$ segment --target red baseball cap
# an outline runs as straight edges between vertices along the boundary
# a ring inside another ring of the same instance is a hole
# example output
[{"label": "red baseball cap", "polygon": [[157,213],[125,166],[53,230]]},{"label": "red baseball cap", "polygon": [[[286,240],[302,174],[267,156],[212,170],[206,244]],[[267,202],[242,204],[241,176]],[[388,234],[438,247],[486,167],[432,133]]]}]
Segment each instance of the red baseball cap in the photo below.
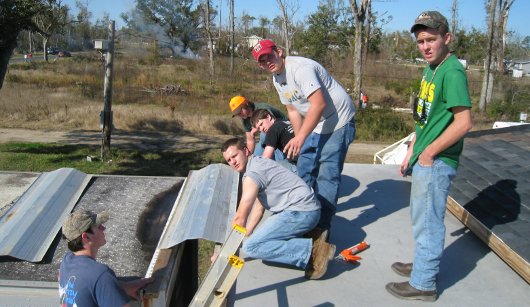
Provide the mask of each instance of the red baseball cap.
[{"label": "red baseball cap", "polygon": [[273,41],[268,39],[266,39],[259,41],[252,49],[252,54],[254,57],[256,61],[258,61],[260,56],[264,54],[270,54],[276,46],[274,42]]}]

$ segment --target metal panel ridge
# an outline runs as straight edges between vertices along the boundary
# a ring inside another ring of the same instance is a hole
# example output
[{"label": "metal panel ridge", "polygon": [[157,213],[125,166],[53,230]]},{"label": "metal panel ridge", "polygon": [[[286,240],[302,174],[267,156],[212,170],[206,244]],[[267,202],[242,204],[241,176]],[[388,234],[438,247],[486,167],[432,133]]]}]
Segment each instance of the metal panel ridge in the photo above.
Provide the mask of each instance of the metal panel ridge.
[{"label": "metal panel ridge", "polygon": [[196,239],[200,238],[221,243],[224,242],[231,228],[231,221],[235,213],[238,195],[239,174],[227,165],[219,164],[212,164],[200,170],[190,172],[175,203],[158,245],[159,249],[169,248],[189,239]]},{"label": "metal panel ridge", "polygon": [[41,174],[29,188],[5,214],[0,217],[0,256],[8,255],[20,259],[32,262],[38,262],[42,260],[53,240],[60,229],[62,224],[75,205],[90,180],[92,176],[70,168],[62,168],[55,171]]}]

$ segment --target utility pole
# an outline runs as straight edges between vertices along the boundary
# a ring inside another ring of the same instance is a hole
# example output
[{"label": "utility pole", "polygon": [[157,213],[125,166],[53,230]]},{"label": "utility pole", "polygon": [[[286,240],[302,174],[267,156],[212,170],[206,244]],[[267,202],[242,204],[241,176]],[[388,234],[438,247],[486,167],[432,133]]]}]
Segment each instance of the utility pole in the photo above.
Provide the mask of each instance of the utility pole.
[{"label": "utility pole", "polygon": [[230,75],[233,76],[234,66],[234,61],[235,35],[234,30],[235,32],[234,9],[234,0],[229,0],[230,14],[229,20],[230,34]]},{"label": "utility pole", "polygon": [[111,134],[113,126],[112,119],[112,86],[113,64],[114,50],[115,28],[115,21],[111,20],[109,24],[110,38],[105,58],[105,68],[104,91],[104,109],[102,113],[102,138],[101,157],[101,161],[103,161],[103,158],[110,154]]}]

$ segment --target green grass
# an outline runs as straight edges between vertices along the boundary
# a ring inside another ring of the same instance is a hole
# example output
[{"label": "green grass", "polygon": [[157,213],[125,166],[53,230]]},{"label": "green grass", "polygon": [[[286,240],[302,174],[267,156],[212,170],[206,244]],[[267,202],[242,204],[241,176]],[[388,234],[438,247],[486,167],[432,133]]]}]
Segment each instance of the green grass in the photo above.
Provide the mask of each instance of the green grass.
[{"label": "green grass", "polygon": [[[96,174],[157,176],[187,176],[189,171],[199,169],[211,163],[220,163],[224,161],[219,150],[215,149],[198,150],[189,152],[159,151],[150,150],[149,152],[111,148],[111,155],[104,161],[99,160],[100,146],[78,145],[46,144],[38,143],[6,143],[0,145],[0,169],[6,171],[20,171],[41,172],[50,171],[64,167],[74,168],[85,173]],[[92,162],[87,161],[87,156],[93,157]]]},{"label": "green grass", "polygon": [[405,114],[394,112],[389,108],[381,108],[379,109],[365,109],[357,113],[355,117],[356,125],[356,140],[361,141],[376,142],[385,142],[392,143],[406,136],[414,131],[412,116],[409,114]]},{"label": "green grass", "polygon": [[207,272],[211,265],[211,256],[213,255],[215,246],[215,242],[200,239],[198,245],[198,270],[199,282],[202,282]]}]

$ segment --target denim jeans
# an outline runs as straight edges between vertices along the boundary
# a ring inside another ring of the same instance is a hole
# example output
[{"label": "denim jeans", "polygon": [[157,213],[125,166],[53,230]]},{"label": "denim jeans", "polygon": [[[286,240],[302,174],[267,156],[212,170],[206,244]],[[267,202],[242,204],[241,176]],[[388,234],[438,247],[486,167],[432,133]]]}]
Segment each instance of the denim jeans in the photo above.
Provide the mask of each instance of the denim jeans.
[{"label": "denim jeans", "polygon": [[312,238],[302,238],[302,235],[306,233],[315,227],[318,221],[320,214],[320,210],[308,211],[294,211],[284,210],[269,217],[265,220],[256,229],[243,243],[243,251],[250,257],[280,263],[291,265],[304,269],[307,265],[312,251]]},{"label": "denim jeans", "polygon": [[338,196],[338,192],[342,170],[349,145],[353,142],[355,135],[355,122],[353,117],[350,122],[343,127],[329,134],[323,134],[311,133],[302,146],[297,165],[297,173],[307,184],[313,188],[322,207],[321,215],[318,227],[325,229],[329,229],[331,225],[331,219],[335,215]]},{"label": "denim jeans", "polygon": [[456,170],[439,159],[435,159],[433,165],[425,167],[416,163],[413,168],[410,205],[413,233],[416,244],[413,265],[413,269],[409,283],[410,285],[419,290],[428,291],[436,289],[436,276],[439,271],[439,266],[444,247],[445,233],[444,219],[446,206],[446,202],[451,182],[456,173]]},{"label": "denim jeans", "polygon": [[[256,156],[262,156],[264,149],[263,145],[265,140],[266,134],[266,133],[261,132],[260,135],[258,143],[255,145],[254,154]],[[278,148],[274,150],[274,155],[272,159],[276,161],[279,161],[286,160],[284,153]]]}]

